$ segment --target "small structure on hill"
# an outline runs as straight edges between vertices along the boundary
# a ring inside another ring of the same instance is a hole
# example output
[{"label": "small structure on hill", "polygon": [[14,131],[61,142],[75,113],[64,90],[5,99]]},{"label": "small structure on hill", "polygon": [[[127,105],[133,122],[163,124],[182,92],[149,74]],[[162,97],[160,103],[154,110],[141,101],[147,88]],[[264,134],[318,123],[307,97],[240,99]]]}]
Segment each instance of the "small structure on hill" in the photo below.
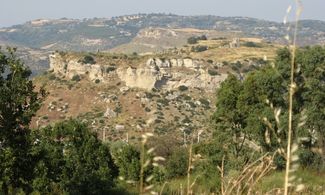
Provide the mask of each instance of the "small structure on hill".
[{"label": "small structure on hill", "polygon": [[230,42],[229,47],[232,48],[239,48],[240,46],[240,39],[238,38],[233,38],[232,42]]}]

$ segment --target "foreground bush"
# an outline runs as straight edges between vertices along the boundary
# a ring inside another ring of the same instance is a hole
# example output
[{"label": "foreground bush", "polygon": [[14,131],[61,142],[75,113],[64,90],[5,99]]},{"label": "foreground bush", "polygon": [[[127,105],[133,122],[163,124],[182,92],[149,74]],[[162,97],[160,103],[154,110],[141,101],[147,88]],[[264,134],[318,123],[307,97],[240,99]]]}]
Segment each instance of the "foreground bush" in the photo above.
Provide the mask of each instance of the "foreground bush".
[{"label": "foreground bush", "polygon": [[41,193],[51,193],[56,190],[73,194],[99,194],[108,193],[110,189],[114,186],[114,180],[117,176],[117,169],[111,157],[109,148],[100,141],[94,133],[90,132],[88,128],[83,124],[74,120],[70,120],[50,126],[40,130],[37,134],[37,143],[34,149],[36,152],[40,154],[40,160],[35,170],[35,175],[37,175],[33,183],[34,190],[35,190]]}]

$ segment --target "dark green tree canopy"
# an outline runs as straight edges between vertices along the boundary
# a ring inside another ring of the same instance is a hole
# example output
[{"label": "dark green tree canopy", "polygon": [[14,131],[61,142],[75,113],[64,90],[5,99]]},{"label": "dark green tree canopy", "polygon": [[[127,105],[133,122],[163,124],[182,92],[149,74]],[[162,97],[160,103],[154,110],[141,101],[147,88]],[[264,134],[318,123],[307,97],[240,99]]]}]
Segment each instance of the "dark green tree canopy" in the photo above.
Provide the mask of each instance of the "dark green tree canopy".
[{"label": "dark green tree canopy", "polygon": [[[255,143],[264,151],[274,151],[279,148],[284,147],[283,142],[286,138],[288,99],[288,93],[290,73],[290,67],[291,55],[289,49],[285,48],[278,51],[274,65],[267,65],[258,70],[248,73],[243,81],[231,75],[222,83],[220,88],[217,93],[216,110],[213,117],[215,124],[215,128],[214,137],[221,142],[228,146],[227,150],[234,154],[240,153],[245,141],[248,143]],[[316,46],[314,47],[300,48],[297,53],[297,57],[295,63],[296,68],[295,75],[295,82],[297,86],[294,96],[294,134],[295,138],[301,137],[308,138],[308,144],[304,143],[304,147],[313,145],[324,149],[325,145],[325,83],[325,47]],[[304,114],[306,118],[302,126],[297,126]]]},{"label": "dark green tree canopy", "polygon": [[115,162],[119,169],[119,174],[126,180],[138,181],[140,176],[140,166],[141,168],[140,161],[140,153],[134,146],[121,142],[116,142],[112,147],[112,154]]},{"label": "dark green tree canopy", "polygon": [[55,189],[54,185],[62,191],[72,194],[107,194],[114,185],[114,180],[117,176],[118,172],[110,154],[109,146],[105,145],[98,139],[96,134],[92,133],[84,124],[74,120],[70,120],[64,122],[58,123],[53,126],[49,126],[40,130],[41,132],[36,135],[39,141],[35,148],[42,156],[35,171],[38,176],[34,181],[34,189],[42,193],[51,193]]},{"label": "dark green tree canopy", "polygon": [[45,91],[41,88],[39,92],[35,92],[35,87],[29,77],[31,75],[31,71],[15,56],[15,49],[8,48],[7,51],[0,51],[0,179],[3,192],[7,193],[9,187],[14,188],[23,188],[24,191],[29,192],[30,190],[30,183],[33,177],[31,173],[37,159],[32,153],[31,149],[33,142],[30,136],[29,124],[36,112],[40,107],[42,102],[46,95]]}]

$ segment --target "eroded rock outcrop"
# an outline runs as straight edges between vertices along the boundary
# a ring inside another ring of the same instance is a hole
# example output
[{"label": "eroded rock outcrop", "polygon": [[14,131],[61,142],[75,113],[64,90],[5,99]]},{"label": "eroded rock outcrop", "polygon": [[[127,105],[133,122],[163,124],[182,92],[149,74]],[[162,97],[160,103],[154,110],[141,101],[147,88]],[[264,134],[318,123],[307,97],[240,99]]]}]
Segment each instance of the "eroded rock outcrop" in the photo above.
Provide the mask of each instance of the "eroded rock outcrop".
[{"label": "eroded rock outcrop", "polygon": [[58,74],[68,78],[71,79],[76,75],[82,75],[86,76],[91,80],[97,80],[104,81],[108,80],[109,76],[109,72],[107,71],[108,65],[92,64],[84,64],[75,59],[66,59],[64,58],[59,54],[56,53],[49,56],[50,62],[50,70],[51,70],[56,74]]},{"label": "eroded rock outcrop", "polygon": [[175,89],[182,85],[193,88],[202,88],[208,90],[215,90],[219,85],[227,76],[226,74],[214,75],[210,75],[208,72],[208,68],[202,61],[189,59],[175,59],[165,60],[153,58],[150,58],[145,65],[141,65],[137,68],[118,69],[117,73],[118,73],[120,79],[125,82],[127,86],[132,87],[137,87],[147,89],[149,90],[155,87],[156,88]]},{"label": "eroded rock outcrop", "polygon": [[211,91],[215,90],[226,77],[226,74],[210,75],[208,69],[210,68],[204,61],[187,58],[183,59],[172,59],[150,58],[145,62],[137,65],[121,66],[117,66],[115,71],[107,71],[107,65],[103,64],[84,64],[72,59],[68,60],[63,58],[58,54],[54,54],[50,56],[50,66],[54,73],[59,74],[71,79],[75,75],[83,75],[87,77],[91,80],[100,80],[106,82],[114,75],[119,79],[124,82],[127,87],[136,88],[140,88],[150,90],[153,88],[175,89],[182,85],[192,88],[200,88]]}]

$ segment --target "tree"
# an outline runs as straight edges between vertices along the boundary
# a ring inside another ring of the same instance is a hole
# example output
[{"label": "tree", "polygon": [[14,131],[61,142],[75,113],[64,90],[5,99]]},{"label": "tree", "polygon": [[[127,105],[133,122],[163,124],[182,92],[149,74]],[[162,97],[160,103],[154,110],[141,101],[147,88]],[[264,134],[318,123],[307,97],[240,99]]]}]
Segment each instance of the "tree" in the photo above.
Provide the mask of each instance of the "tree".
[{"label": "tree", "polygon": [[197,37],[193,36],[191,37],[190,37],[187,39],[187,43],[190,44],[196,44],[198,41]]},{"label": "tree", "polygon": [[188,44],[194,44],[198,43],[199,40],[207,40],[207,39],[206,35],[202,35],[200,36],[193,36],[188,38],[187,41]]},{"label": "tree", "polygon": [[217,142],[224,143],[223,147],[228,149],[228,146],[234,155],[238,156],[243,147],[243,140],[241,140],[244,133],[243,129],[244,121],[242,113],[238,110],[238,102],[239,96],[243,88],[242,84],[237,77],[233,75],[229,75],[227,79],[222,83],[220,89],[217,93],[217,99],[216,106],[217,108],[213,116],[213,119],[216,126],[216,131],[214,132],[214,136]]},{"label": "tree", "polygon": [[114,185],[114,180],[117,176],[118,172],[110,154],[109,147],[105,145],[97,138],[96,134],[92,133],[85,125],[75,120],[70,120],[64,122],[58,123],[53,126],[49,126],[41,130],[40,134],[37,135],[39,142],[35,147],[42,155],[40,160],[35,170],[37,177],[34,181],[34,189],[42,193],[52,193],[56,190],[73,194],[108,194]]},{"label": "tree", "polygon": [[180,149],[173,151],[173,153],[172,154],[167,161],[166,168],[166,176],[169,178],[173,178],[181,176],[185,176],[187,172],[188,166],[188,153],[186,149]]},{"label": "tree", "polygon": [[36,112],[41,106],[46,94],[43,88],[36,92],[35,87],[30,79],[31,72],[15,55],[16,49],[8,48],[7,52],[0,51],[0,185],[2,185],[2,191],[7,195],[9,188],[21,188],[26,192],[31,192],[31,182],[34,176],[31,172],[34,169],[37,159],[32,150],[33,141],[30,135],[31,131],[29,125]]},{"label": "tree", "polygon": [[133,146],[123,143],[116,142],[112,147],[112,154],[116,164],[118,167],[120,176],[127,180],[138,181],[139,181],[140,175],[140,152]]},{"label": "tree", "polygon": [[[306,112],[306,119],[305,123],[304,128],[316,134],[317,139],[313,145],[319,148],[320,150],[325,151],[325,70],[325,47],[316,46],[311,48],[307,48],[300,50],[297,61],[301,65],[300,80],[304,81],[300,88],[302,89],[299,94],[301,97],[301,101],[303,101],[304,108]],[[312,137],[309,141],[312,142]],[[301,135],[299,136],[304,136],[307,134]],[[323,151],[323,158],[325,154]]]},{"label": "tree", "polygon": [[[274,66],[267,65],[260,69],[249,73],[243,81],[242,81],[231,75],[222,83],[217,95],[216,109],[214,116],[215,128],[214,137],[222,143],[226,145],[225,149],[237,157],[244,153],[243,146],[245,141],[257,144],[263,152],[272,152],[285,147],[283,144],[287,137],[286,133],[288,113],[288,93],[290,73],[290,66],[291,55],[289,49],[285,48],[278,51]],[[309,48],[302,48],[297,51],[295,78],[294,82],[297,87],[295,89],[293,105],[293,120],[294,130],[293,134],[295,142],[299,143],[305,149],[310,149],[314,146],[323,151],[325,147],[325,122],[325,75],[324,71],[325,67],[325,48],[317,46]],[[305,154],[308,158],[316,156]],[[299,138],[303,138],[303,143],[299,142]],[[277,158],[279,162],[283,162],[283,159]]]}]

